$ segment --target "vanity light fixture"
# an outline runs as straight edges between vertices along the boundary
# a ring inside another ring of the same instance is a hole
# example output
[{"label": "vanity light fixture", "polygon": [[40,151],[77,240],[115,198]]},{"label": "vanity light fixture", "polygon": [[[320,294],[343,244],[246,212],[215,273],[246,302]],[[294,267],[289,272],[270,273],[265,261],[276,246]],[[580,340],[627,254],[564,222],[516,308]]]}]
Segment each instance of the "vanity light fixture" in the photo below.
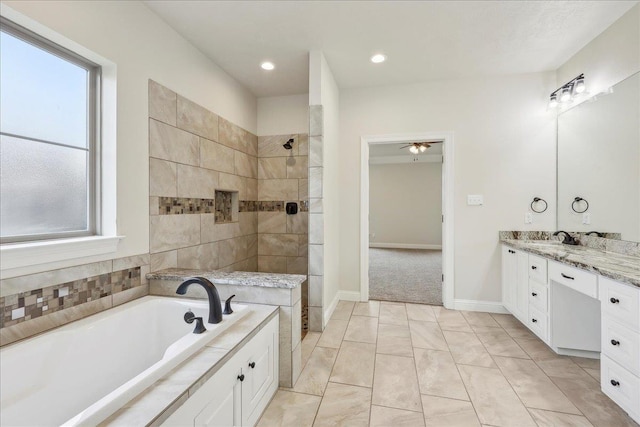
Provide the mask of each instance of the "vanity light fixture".
[{"label": "vanity light fixture", "polygon": [[386,56],[382,54],[375,54],[370,58],[371,62],[377,64],[386,61]]},{"label": "vanity light fixture", "polygon": [[548,108],[556,108],[560,103],[565,104],[573,100],[578,96],[584,93],[586,90],[584,74],[581,74],[551,93]]},{"label": "vanity light fixture", "polygon": [[266,61],[261,64],[261,68],[268,71],[272,70],[276,67],[275,66],[272,62]]}]

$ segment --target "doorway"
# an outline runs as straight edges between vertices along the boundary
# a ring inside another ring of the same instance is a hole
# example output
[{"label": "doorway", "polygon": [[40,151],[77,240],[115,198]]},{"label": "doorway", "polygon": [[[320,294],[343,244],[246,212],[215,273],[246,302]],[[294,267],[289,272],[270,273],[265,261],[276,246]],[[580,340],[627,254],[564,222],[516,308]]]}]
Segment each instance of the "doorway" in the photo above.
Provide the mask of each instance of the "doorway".
[{"label": "doorway", "polygon": [[453,135],[449,133],[434,133],[426,132],[422,134],[370,136],[362,138],[361,153],[361,301],[372,299],[444,305],[450,309],[453,305],[453,197]]}]

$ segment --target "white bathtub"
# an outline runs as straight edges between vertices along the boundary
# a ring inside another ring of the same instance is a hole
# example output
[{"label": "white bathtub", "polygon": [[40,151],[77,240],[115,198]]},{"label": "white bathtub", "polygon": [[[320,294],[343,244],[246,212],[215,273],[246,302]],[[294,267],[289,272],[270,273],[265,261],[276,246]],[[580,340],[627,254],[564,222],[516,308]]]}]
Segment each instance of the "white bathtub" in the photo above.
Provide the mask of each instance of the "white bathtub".
[{"label": "white bathtub", "polygon": [[[222,322],[216,325],[206,323],[208,316],[208,305],[206,301],[148,296],[124,305],[59,328],[0,350],[0,426],[96,425],[108,417],[130,400],[198,350],[248,312],[247,306],[233,304],[234,313],[224,317]],[[188,324],[182,319],[188,308],[204,319],[208,331],[202,334],[192,334],[195,324]]]}]

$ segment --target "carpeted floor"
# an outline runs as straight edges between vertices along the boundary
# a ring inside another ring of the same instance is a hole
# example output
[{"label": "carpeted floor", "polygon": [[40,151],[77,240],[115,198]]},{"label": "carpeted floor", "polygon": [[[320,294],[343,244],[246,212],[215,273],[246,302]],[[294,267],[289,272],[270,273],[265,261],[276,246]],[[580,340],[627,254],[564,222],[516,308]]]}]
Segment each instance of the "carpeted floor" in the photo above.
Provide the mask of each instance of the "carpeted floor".
[{"label": "carpeted floor", "polygon": [[376,300],[420,303],[436,305],[442,305],[442,252],[438,250],[404,249],[391,249],[369,248],[369,299]]}]

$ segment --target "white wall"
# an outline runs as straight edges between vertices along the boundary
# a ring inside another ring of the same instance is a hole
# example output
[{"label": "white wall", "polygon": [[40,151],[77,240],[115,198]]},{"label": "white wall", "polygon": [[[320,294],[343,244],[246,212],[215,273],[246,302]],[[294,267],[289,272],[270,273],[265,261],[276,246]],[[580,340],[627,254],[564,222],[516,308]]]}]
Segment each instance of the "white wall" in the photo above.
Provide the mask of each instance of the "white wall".
[{"label": "white wall", "polygon": [[268,97],[258,98],[257,103],[257,136],[303,133],[308,133],[309,121],[309,94],[273,97]]},{"label": "white wall", "polygon": [[[2,3],[115,63],[117,67],[117,219],[118,234],[127,236],[119,245],[116,257],[145,253],[149,250],[148,100],[147,95],[148,79],[152,79],[162,84],[252,132],[256,133],[257,113],[257,101],[253,95],[180,36],[142,3],[137,1],[115,1],[105,2],[83,1],[37,1],[32,2],[10,1]],[[87,260],[79,259],[72,264],[81,264]]]},{"label": "white wall", "polygon": [[381,244],[418,245],[441,246],[442,242],[442,163],[405,163],[403,164],[392,164],[370,165],[370,195],[369,200],[370,244]]},{"label": "white wall", "polygon": [[[433,131],[453,131],[455,148],[454,223],[455,299],[501,301],[498,231],[516,229],[555,229],[555,115],[546,111],[548,95],[556,87],[555,72],[489,78],[437,81],[413,85],[342,90],[340,94],[340,259],[341,290],[359,290],[360,136]],[[546,213],[534,216],[534,224],[524,225],[524,216],[534,195],[552,202]],[[466,206],[467,194],[484,194],[484,206]]]},{"label": "white wall", "polygon": [[593,94],[599,93],[629,76],[640,70],[640,4],[637,4],[618,20],[597,37],[588,43],[557,70],[558,85],[563,84],[580,74],[584,72],[587,90]]}]

